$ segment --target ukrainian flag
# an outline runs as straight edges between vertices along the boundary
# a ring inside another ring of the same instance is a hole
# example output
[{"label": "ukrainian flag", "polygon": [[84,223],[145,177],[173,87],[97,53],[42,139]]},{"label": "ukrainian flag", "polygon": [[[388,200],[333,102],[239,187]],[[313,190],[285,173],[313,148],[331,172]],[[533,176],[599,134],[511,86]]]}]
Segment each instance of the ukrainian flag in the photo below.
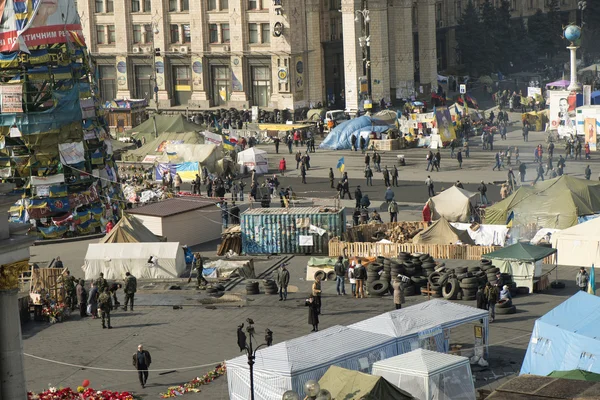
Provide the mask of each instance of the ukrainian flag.
[{"label": "ukrainian flag", "polygon": [[595,295],[596,288],[595,281],[595,273],[594,264],[592,264],[589,278],[587,292],[590,294]]},{"label": "ukrainian flag", "polygon": [[513,226],[514,216],[514,211],[511,211],[507,218],[506,223],[505,225],[509,228],[511,228]]},{"label": "ukrainian flag", "polygon": [[337,167],[335,167],[343,173],[345,169],[345,161],[344,157],[343,157],[338,160],[338,161]]},{"label": "ukrainian flag", "polygon": [[223,135],[223,148],[226,150],[234,150],[235,148],[230,139],[229,135]]}]

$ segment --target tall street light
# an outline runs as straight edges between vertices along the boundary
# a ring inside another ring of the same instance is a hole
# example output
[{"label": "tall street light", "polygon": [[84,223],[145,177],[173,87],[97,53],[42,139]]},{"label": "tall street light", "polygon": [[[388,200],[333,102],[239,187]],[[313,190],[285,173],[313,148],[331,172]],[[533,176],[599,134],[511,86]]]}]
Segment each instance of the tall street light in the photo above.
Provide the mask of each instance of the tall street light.
[{"label": "tall street light", "polygon": [[153,59],[153,74],[152,78],[154,83],[154,89],[153,87],[155,102],[155,112],[153,116],[153,120],[155,137],[157,139],[158,135],[156,120],[156,114],[158,114],[158,109],[159,105],[158,100],[158,72],[156,62],[156,57],[160,55],[160,48],[155,48],[155,36],[159,34],[160,32],[157,21],[153,21],[151,27],[152,31],[151,34],[151,39]]},{"label": "tall street light", "polygon": [[355,22],[359,22],[362,16],[362,36],[358,38],[359,44],[362,50],[363,59],[363,75],[366,75],[367,83],[367,100],[371,100],[372,98],[371,70],[370,33],[370,17],[368,7],[368,0],[362,0],[362,10],[355,10]]},{"label": "tall street light", "polygon": [[273,338],[273,332],[267,328],[265,332],[265,339],[266,343],[261,344],[255,350],[253,346],[253,340],[255,331],[254,326],[254,321],[249,318],[245,321],[249,324],[246,328],[246,333],[243,332],[244,323],[238,326],[237,333],[237,341],[240,351],[245,351],[247,355],[250,375],[250,390],[251,400],[255,400],[254,391],[254,386],[253,365],[255,364],[256,352],[262,347],[271,345]]}]

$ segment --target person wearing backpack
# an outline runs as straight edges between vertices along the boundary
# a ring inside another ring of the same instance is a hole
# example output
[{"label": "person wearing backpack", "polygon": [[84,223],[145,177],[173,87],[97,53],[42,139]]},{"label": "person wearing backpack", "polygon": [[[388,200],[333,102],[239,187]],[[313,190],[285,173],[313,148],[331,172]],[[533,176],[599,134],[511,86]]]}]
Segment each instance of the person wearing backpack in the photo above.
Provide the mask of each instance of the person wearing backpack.
[{"label": "person wearing backpack", "polygon": [[393,200],[389,203],[388,207],[388,211],[390,215],[390,222],[397,222],[398,206],[398,205],[395,200]]},{"label": "person wearing backpack", "polygon": [[110,321],[110,312],[113,306],[112,301],[108,287],[99,295],[98,301],[101,312],[102,324],[102,328],[105,329],[107,328],[105,322],[107,319],[108,325],[108,329],[112,329]]},{"label": "person wearing backpack", "polygon": [[490,313],[490,322],[494,322],[495,318],[495,306],[498,301],[499,297],[499,291],[497,286],[494,286],[487,282],[485,291],[488,304],[488,308]]},{"label": "person wearing backpack", "polygon": [[364,284],[366,277],[366,269],[360,262],[357,267],[355,269],[354,273],[356,281],[356,297],[359,298],[359,297],[364,298]]}]

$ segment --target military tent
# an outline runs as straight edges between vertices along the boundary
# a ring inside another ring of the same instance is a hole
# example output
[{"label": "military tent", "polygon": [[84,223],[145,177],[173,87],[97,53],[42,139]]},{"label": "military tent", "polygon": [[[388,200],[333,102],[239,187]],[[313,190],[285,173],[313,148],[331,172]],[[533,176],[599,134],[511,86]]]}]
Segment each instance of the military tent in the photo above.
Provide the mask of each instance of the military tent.
[{"label": "military tent", "polygon": [[564,229],[577,224],[579,216],[590,215],[600,211],[600,183],[564,175],[557,178],[540,182],[531,187],[521,187],[512,195],[488,208],[485,214],[485,224],[506,224],[509,215],[514,212],[513,226],[520,225],[535,224],[542,228]]},{"label": "military tent", "polygon": [[557,250],[558,264],[572,266],[589,266],[593,264],[600,265],[600,218],[596,218],[574,226],[554,233],[551,237],[552,246]]},{"label": "military tent", "polygon": [[444,218],[442,217],[426,229],[418,233],[413,239],[413,243],[418,244],[441,244],[445,245],[450,244],[457,244],[457,243],[473,245],[475,244],[466,230],[460,230],[451,226],[449,222]]},{"label": "military tent", "polygon": [[189,144],[187,145],[193,145],[204,144],[204,137],[198,132],[189,131],[180,133],[176,132],[166,132],[159,134],[158,138],[151,137],[144,145],[139,148],[129,151],[122,155],[122,160],[126,161],[141,162],[146,160],[146,162],[163,161],[168,161],[165,153],[167,152],[168,146]]},{"label": "military tent", "polygon": [[469,222],[473,208],[470,200],[477,194],[455,186],[451,186],[450,188],[433,197],[428,200],[432,215],[433,220],[444,218],[450,222]]},{"label": "military tent", "polygon": [[100,243],[147,243],[164,241],[155,235],[147,228],[144,225],[139,219],[129,214],[125,213],[119,222],[114,226],[112,230],[101,239],[100,238]]},{"label": "military tent", "polygon": [[141,124],[125,132],[134,136],[138,139],[145,137],[149,140],[149,136],[153,138],[156,133],[160,134],[165,132],[172,133],[179,133],[200,131],[201,127],[191,122],[187,121],[183,115],[179,114],[174,116],[166,115],[160,115],[152,116]]},{"label": "military tent", "polygon": [[329,391],[332,399],[348,399],[381,400],[411,400],[415,398],[411,394],[396,387],[381,376],[375,376],[357,371],[347,369],[332,365],[319,381],[320,388]]}]

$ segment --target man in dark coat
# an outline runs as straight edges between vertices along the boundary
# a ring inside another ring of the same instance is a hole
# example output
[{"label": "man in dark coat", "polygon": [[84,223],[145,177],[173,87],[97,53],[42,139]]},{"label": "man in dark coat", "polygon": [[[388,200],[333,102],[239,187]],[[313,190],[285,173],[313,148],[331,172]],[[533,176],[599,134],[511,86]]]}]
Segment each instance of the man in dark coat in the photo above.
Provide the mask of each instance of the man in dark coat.
[{"label": "man in dark coat", "polygon": [[316,300],[314,296],[311,295],[306,301],[304,305],[309,307],[308,322],[309,324],[313,326],[312,332],[317,332],[318,330],[319,318],[318,305]]},{"label": "man in dark coat", "polygon": [[286,268],[286,264],[281,264],[276,276],[276,282],[279,288],[279,301],[286,301],[287,297],[287,290],[289,282],[290,276],[289,272]]},{"label": "man in dark coat", "polygon": [[356,203],[355,208],[359,208],[361,203],[362,195],[362,193],[359,185],[356,189],[355,192],[355,201]]},{"label": "man in dark coat", "polygon": [[133,366],[137,369],[140,382],[143,389],[146,384],[148,376],[148,370],[150,366],[151,362],[151,356],[149,352],[143,349],[143,346],[140,344],[137,351],[133,356]]},{"label": "man in dark coat", "polygon": [[81,317],[86,317],[87,315],[86,311],[87,299],[87,293],[84,286],[84,280],[80,279],[76,288],[76,295]]}]

